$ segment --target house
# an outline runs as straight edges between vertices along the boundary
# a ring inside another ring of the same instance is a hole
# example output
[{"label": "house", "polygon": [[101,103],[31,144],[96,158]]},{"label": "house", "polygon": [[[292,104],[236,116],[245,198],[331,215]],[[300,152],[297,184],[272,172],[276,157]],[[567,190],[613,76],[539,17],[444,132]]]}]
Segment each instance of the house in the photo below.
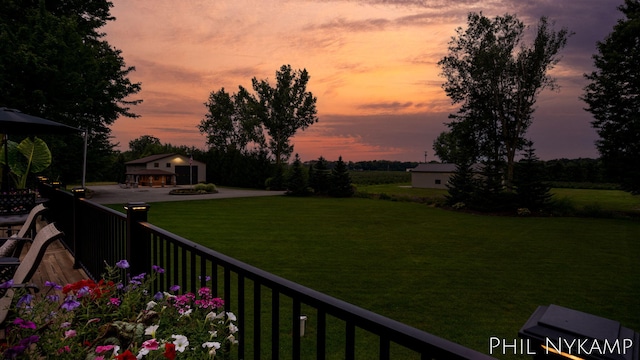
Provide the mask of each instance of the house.
[{"label": "house", "polygon": [[447,184],[450,178],[456,172],[456,165],[448,163],[440,164],[442,163],[423,163],[410,170],[411,174],[411,181],[412,187],[419,188],[426,188],[447,189]]},{"label": "house", "polygon": [[126,167],[126,185],[131,186],[171,186],[195,184],[202,182],[206,182],[206,164],[178,154],[158,154],[131,161],[125,163]]}]

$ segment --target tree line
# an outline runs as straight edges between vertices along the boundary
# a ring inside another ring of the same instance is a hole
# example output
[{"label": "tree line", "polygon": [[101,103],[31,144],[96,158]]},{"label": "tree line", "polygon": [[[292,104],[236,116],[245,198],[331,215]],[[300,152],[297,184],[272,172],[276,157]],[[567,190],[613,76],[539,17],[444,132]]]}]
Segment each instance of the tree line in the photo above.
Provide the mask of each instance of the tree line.
[{"label": "tree line", "polygon": [[[466,179],[476,163],[482,164],[482,176],[462,185],[469,186],[487,202],[519,192],[517,183],[523,174],[541,166],[527,132],[533,120],[534,106],[541,91],[556,88],[556,81],[548,73],[560,60],[560,53],[572,34],[566,27],[555,31],[552,20],[542,17],[531,35],[525,24],[510,14],[489,19],[481,13],[469,13],[466,28],[459,28],[449,44],[448,53],[438,64],[445,79],[443,89],[458,109],[434,144],[434,149],[441,160],[458,164],[462,179]],[[111,141],[111,125],[120,117],[137,117],[133,109],[143,99],[136,99],[142,85],[128,79],[135,68],[125,63],[121,51],[109,44],[100,30],[107,22],[115,20],[110,14],[111,2],[105,0],[56,2],[5,0],[0,5],[0,105],[88,130],[87,181],[103,180],[118,172],[127,158]],[[285,64],[276,72],[275,81],[253,78],[251,88],[239,87],[234,93],[222,89],[212,91],[206,103],[206,112],[198,127],[205,138],[206,151],[171,145],[166,151],[195,153],[216,169],[223,168],[227,170],[211,174],[213,182],[232,183],[242,178],[242,186],[264,187],[263,178],[271,178],[270,186],[283,188],[284,169],[295,149],[290,138],[318,121],[315,96],[306,89],[310,76],[306,69],[295,70]],[[598,53],[593,56],[595,71],[584,76],[590,81],[582,97],[595,120],[591,123],[601,137],[596,144],[605,172],[604,178],[621,184],[624,190],[640,192],[640,81],[635,69],[640,57],[640,0],[625,0],[619,9],[623,15],[607,38],[597,44]],[[55,155],[48,174],[50,178],[71,182],[81,178],[83,137],[70,135],[65,137],[43,137]],[[360,169],[391,170],[395,163],[360,163]],[[528,161],[532,169],[521,169]],[[516,161],[520,154],[526,161]]]}]

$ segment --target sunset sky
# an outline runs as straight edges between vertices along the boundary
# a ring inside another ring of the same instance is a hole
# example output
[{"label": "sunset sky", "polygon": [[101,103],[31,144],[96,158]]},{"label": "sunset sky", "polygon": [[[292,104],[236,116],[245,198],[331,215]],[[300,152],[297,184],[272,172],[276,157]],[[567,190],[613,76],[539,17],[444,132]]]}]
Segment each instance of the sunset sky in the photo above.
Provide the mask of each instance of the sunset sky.
[{"label": "sunset sky", "polygon": [[545,91],[539,98],[529,134],[541,159],[598,157],[594,144],[598,134],[589,126],[592,119],[580,97],[586,84],[583,74],[592,71],[592,56],[596,51],[596,42],[605,38],[622,14],[616,9],[624,0],[537,1],[505,0],[213,0],[113,0],[112,15],[117,18],[104,28],[108,42],[120,50],[128,66],[136,66],[129,79],[142,83],[142,91],[133,98],[145,100],[132,110],[141,116],[135,119],[121,118],[112,127],[114,139],[123,151],[128,149],[128,142],[143,135],[153,135],[163,142],[205,149],[205,136],[199,133],[197,126],[206,112],[205,104],[210,93],[224,87],[227,92],[236,93],[239,85],[251,89],[251,78],[267,79],[273,84],[275,73],[282,65],[289,64],[295,69],[306,68],[311,76],[307,89],[316,95],[319,121],[293,138],[294,150],[305,162],[322,156],[335,161],[340,154],[346,161],[375,160],[424,161],[424,151],[428,152],[428,160],[437,160],[432,149],[433,140],[446,129],[447,115],[456,111],[440,86],[445,82],[436,63],[447,53],[447,46],[457,27],[465,27],[468,12],[481,12],[490,17],[512,13],[534,30],[540,16],[548,16],[557,29],[565,27],[574,32],[562,54],[562,60],[553,72],[560,86],[559,92]]}]

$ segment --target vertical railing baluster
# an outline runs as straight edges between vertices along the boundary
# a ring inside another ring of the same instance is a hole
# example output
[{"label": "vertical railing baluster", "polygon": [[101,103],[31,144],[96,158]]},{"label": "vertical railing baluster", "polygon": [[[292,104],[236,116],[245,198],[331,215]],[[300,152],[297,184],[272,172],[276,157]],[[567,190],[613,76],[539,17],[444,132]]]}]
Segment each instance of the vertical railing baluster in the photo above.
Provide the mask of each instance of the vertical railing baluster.
[{"label": "vertical railing baluster", "polygon": [[245,338],[246,340],[245,331],[246,312],[245,307],[245,286],[244,275],[238,273],[238,312],[236,317],[237,319],[236,323],[239,329],[238,338],[239,343],[238,352],[238,359],[245,359]]},{"label": "vertical railing baluster", "polygon": [[173,267],[172,271],[173,273],[173,284],[171,284],[171,286],[180,284],[179,279],[180,272],[179,261],[179,249],[176,243],[172,244],[172,253]]},{"label": "vertical railing baluster", "polygon": [[326,313],[323,309],[318,309],[317,314],[317,327],[316,354],[317,360],[325,360],[326,356]]},{"label": "vertical railing baluster", "polygon": [[206,287],[207,285],[207,277],[208,275],[206,267],[207,263],[206,259],[201,256],[199,257],[200,261],[200,287]]},{"label": "vertical railing baluster", "polygon": [[279,341],[280,319],[280,302],[279,293],[276,289],[272,289],[272,326],[271,330],[272,334],[272,342],[271,347],[272,353],[271,360],[279,360],[279,347],[280,339]]},{"label": "vertical railing baluster", "polygon": [[346,323],[346,331],[345,354],[345,360],[353,360],[355,357],[355,326],[353,321],[348,320]]},{"label": "vertical railing baluster", "polygon": [[171,243],[165,239],[163,240],[164,256],[165,256],[163,260],[164,268],[168,271],[166,271],[164,276],[165,280],[165,286],[164,291],[168,291],[172,285],[171,276],[171,272],[176,273],[176,270],[170,271],[171,261]]},{"label": "vertical railing baluster", "polygon": [[194,251],[190,251],[190,258],[189,262],[190,274],[190,289],[192,289],[192,292],[197,293],[198,288],[197,283],[197,276],[196,272],[197,266],[197,262],[196,255]]},{"label": "vertical railing baluster", "polygon": [[301,315],[301,304],[299,299],[295,298],[293,299],[292,324],[292,334],[293,332],[292,341],[292,359],[299,359],[301,351],[301,323],[300,319]]},{"label": "vertical railing baluster", "polygon": [[215,261],[212,263],[211,276],[213,295],[214,297],[218,297],[219,292],[218,288],[219,284],[218,277],[218,265]]},{"label": "vertical railing baluster", "polygon": [[232,304],[231,297],[231,271],[228,267],[224,267],[224,292],[225,310],[227,311],[231,311],[231,302]]},{"label": "vertical railing baluster", "polygon": [[382,335],[380,335],[380,342],[379,359],[382,360],[389,360],[390,358],[390,342],[388,338]]},{"label": "vertical railing baluster", "polygon": [[253,294],[254,300],[253,309],[254,313],[253,326],[253,342],[254,360],[260,360],[261,350],[261,305],[262,301],[261,292],[261,284],[256,280],[254,280],[254,287]]},{"label": "vertical railing baluster", "polygon": [[181,274],[180,279],[181,277],[180,285],[181,283],[181,290],[182,288],[185,292],[189,291],[187,289],[187,251],[188,250],[183,247],[180,248],[182,266],[177,268],[181,270]]}]

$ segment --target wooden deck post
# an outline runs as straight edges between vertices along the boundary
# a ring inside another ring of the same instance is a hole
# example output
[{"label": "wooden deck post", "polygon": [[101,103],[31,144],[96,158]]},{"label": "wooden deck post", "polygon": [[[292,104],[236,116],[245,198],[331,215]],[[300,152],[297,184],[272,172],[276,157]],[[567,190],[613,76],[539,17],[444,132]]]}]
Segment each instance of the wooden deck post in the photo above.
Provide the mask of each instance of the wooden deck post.
[{"label": "wooden deck post", "polygon": [[130,265],[130,273],[134,276],[144,272],[149,273],[151,269],[150,249],[151,241],[149,233],[140,230],[139,222],[147,222],[147,216],[150,205],[143,202],[129,202],[125,207],[127,214],[126,258]]}]

